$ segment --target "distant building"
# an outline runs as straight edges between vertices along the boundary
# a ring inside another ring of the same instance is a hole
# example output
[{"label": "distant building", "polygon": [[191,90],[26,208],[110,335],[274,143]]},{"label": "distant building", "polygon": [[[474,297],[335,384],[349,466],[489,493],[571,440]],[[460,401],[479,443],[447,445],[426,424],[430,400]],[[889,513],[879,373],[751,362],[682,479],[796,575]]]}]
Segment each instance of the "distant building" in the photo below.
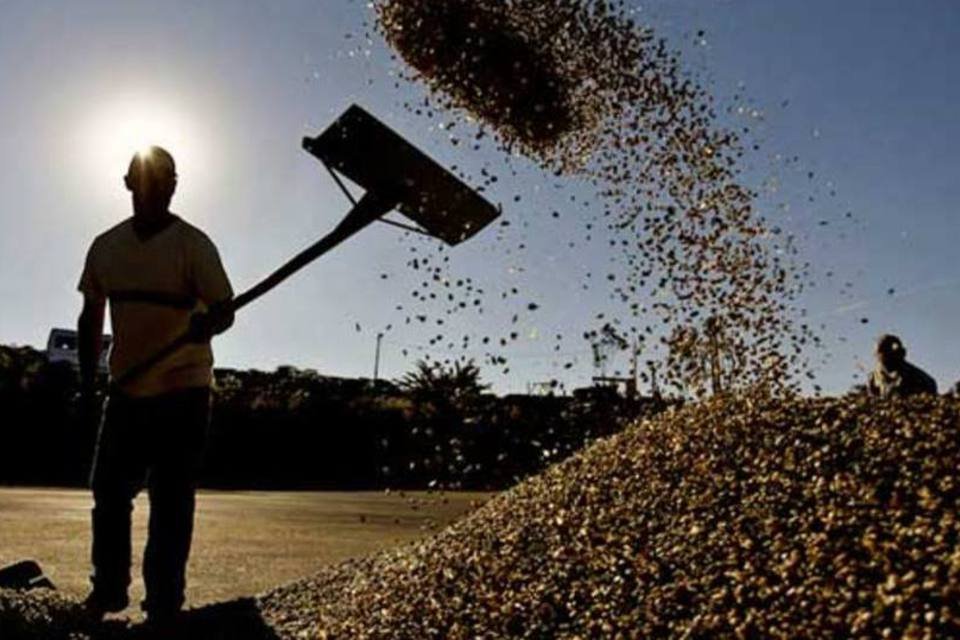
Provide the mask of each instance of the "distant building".
[{"label": "distant building", "polygon": [[574,389],[572,394],[574,399],[579,402],[602,403],[617,403],[623,399],[616,386],[598,384],[594,386]]},{"label": "distant building", "polygon": [[[66,362],[75,368],[79,368],[79,338],[77,332],[73,330],[55,328],[50,331],[47,345],[46,354],[48,363]],[[113,338],[109,335],[104,335],[99,362],[99,370],[105,374],[108,370],[108,353]]]}]

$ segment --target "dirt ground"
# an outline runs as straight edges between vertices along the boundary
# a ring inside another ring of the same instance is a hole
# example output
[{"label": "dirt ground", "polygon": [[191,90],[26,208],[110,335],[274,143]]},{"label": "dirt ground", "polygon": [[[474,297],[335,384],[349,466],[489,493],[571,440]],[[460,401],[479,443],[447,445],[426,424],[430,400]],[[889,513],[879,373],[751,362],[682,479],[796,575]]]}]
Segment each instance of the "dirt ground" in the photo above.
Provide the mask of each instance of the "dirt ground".
[{"label": "dirt ground", "polygon": [[[463,515],[488,495],[475,493],[422,494],[347,492],[200,492],[194,541],[188,575],[188,606],[197,606],[253,594],[312,573],[323,565],[417,539]],[[4,489],[0,489],[0,566],[26,557],[38,560],[59,589],[72,596],[83,597],[88,589],[89,561],[89,515],[93,499],[88,491],[53,489]],[[134,516],[134,581],[131,589],[132,615],[143,595],[140,567],[148,509],[145,495],[137,500]]]}]

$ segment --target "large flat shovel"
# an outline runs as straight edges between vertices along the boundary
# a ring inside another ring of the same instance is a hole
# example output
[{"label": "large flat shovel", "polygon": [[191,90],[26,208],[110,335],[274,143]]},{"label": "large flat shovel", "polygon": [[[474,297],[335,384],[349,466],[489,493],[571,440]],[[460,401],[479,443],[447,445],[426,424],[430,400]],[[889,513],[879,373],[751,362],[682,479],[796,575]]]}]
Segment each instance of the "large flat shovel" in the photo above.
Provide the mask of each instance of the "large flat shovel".
[{"label": "large flat shovel", "polygon": [[[471,238],[500,215],[500,211],[472,189],[360,107],[354,104],[319,137],[303,139],[303,148],[322,161],[354,206],[333,231],[293,258],[265,279],[229,302],[229,310],[238,311],[262,296],[305,267],[375,221],[381,221],[438,238],[452,246]],[[117,376],[113,381],[114,385],[121,386],[132,381],[192,341],[192,334],[188,330],[154,355]],[[356,202],[337,174],[342,174],[365,190],[365,194]],[[383,219],[394,208],[413,222],[413,226]]]}]

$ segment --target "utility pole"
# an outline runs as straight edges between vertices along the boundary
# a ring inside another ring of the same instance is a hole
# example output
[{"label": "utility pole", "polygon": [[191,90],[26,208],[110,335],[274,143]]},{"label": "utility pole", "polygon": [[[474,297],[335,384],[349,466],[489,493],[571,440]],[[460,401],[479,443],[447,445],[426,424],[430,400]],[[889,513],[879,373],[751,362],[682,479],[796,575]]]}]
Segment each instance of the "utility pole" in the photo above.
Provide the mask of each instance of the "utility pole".
[{"label": "utility pole", "polygon": [[373,380],[375,384],[379,378],[379,371],[381,348],[381,344],[384,334],[382,333],[378,333],[376,339],[376,343],[375,360]]}]

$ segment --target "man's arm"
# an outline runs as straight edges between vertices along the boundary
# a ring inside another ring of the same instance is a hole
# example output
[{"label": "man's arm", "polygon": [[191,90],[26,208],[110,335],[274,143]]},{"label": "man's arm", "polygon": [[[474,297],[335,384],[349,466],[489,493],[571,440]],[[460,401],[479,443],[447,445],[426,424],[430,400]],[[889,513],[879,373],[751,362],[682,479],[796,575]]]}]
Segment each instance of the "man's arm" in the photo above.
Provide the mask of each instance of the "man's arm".
[{"label": "man's arm", "polygon": [[232,301],[234,293],[215,246],[205,235],[201,235],[196,244],[192,272],[194,288],[199,298],[207,307],[206,313],[196,314],[191,320],[191,331],[196,342],[205,342],[229,329],[233,325],[235,317]]},{"label": "man's arm", "polygon": [[95,389],[96,379],[99,367],[99,360],[102,347],[102,337],[106,304],[105,299],[85,294],[83,308],[78,320],[79,350],[79,358],[81,382],[81,388],[85,392]]},{"label": "man's arm", "polygon": [[918,369],[920,376],[920,384],[922,392],[932,395],[938,395],[938,386],[935,379],[925,371],[921,369]]},{"label": "man's arm", "polygon": [[881,395],[881,390],[877,381],[877,375],[876,371],[869,373],[866,386],[867,395],[874,398],[879,398]]}]

